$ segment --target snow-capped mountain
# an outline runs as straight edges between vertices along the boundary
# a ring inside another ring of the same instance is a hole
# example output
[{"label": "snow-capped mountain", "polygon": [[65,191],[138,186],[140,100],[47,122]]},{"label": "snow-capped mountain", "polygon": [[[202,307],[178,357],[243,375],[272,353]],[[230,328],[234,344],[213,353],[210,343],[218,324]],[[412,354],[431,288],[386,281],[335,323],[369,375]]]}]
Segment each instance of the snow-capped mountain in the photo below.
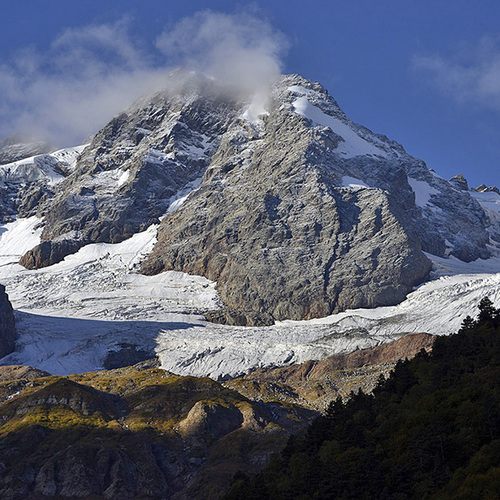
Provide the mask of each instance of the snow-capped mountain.
[{"label": "snow-capped mountain", "polygon": [[[223,377],[244,372],[255,367],[317,359],[333,353],[371,346],[413,331],[455,332],[465,314],[473,314],[480,298],[486,295],[500,303],[500,262],[497,258],[500,239],[499,194],[470,192],[459,183],[444,180],[394,142],[350,121],[323,87],[296,75],[283,76],[274,84],[266,108],[258,110],[212,80],[200,76],[176,72],[167,90],[142,99],[97,133],[89,145],[11,162],[0,167],[1,208],[5,223],[0,230],[0,276],[17,311],[19,340],[15,352],[1,362],[30,364],[57,374],[103,368],[111,350],[145,357],[156,351],[164,368],[177,373]],[[205,322],[202,314],[226,325]]]}]

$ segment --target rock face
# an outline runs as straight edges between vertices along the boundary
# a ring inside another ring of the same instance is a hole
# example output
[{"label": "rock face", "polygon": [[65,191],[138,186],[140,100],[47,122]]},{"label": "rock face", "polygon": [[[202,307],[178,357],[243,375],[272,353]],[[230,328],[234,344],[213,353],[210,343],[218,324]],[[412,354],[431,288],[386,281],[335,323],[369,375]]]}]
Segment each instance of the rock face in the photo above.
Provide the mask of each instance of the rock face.
[{"label": "rock face", "polygon": [[80,157],[74,173],[61,184],[57,196],[39,207],[39,215],[45,215],[46,224],[42,236],[43,243],[28,253],[20,263],[29,268],[43,267],[58,261],[87,243],[96,242],[118,243],[160,221],[159,217],[166,213],[179,191],[192,189],[208,167],[211,157],[219,144],[221,136],[235,116],[236,104],[229,98],[225,98],[205,80],[195,78],[185,82],[186,74],[172,75],[171,91],[162,92],[136,103],[129,111],[118,116],[99,132]]},{"label": "rock face", "polygon": [[[76,159],[83,148],[79,147],[62,150],[51,153],[41,154],[39,152],[49,148],[38,148],[34,145],[32,149],[23,149],[21,154],[7,157],[10,159],[19,158],[12,162],[0,165],[0,222],[10,222],[17,217],[29,217],[36,214],[43,215],[42,205],[49,206],[56,189],[55,188],[62,180],[72,172]],[[35,152],[35,156],[26,157],[24,156]]]},{"label": "rock face", "polygon": [[500,194],[500,190],[495,186],[489,186],[489,187],[484,184],[482,184],[476,188],[471,188],[472,191],[479,192],[483,192],[481,193],[488,192],[496,192],[494,193]]},{"label": "rock face", "polygon": [[469,189],[467,181],[463,175],[464,174],[457,174],[449,180],[450,184],[457,189],[461,191],[468,191]]},{"label": "rock face", "polygon": [[398,304],[415,285],[425,280],[432,266],[422,250],[439,256],[453,255],[466,261],[489,257],[489,218],[469,193],[435,175],[422,161],[408,155],[400,145],[350,121],[322,86],[296,75],[281,77],[271,89],[269,110],[255,117],[249,102],[243,102],[216,83],[202,77],[179,72],[172,75],[168,90],[140,101],[101,130],[80,156],[75,169],[60,182],[56,193],[39,199],[37,212],[45,221],[41,244],[25,254],[20,263],[31,269],[51,265],[90,242],[119,242],[164,217],[159,230],[157,247],[141,268],[146,275],[171,269],[205,276],[218,282],[218,289],[226,308],[212,320],[237,324],[268,324],[283,318],[301,319],[322,316],[348,308]]},{"label": "rock face", "polygon": [[[322,316],[348,308],[395,304],[403,299],[413,286],[426,278],[431,266],[421,249],[443,256],[447,250],[446,241],[453,241],[454,254],[468,260],[487,255],[484,212],[467,194],[458,194],[449,184],[433,175],[422,162],[407,155],[401,147],[350,122],[327,93],[318,85],[296,76],[283,78],[274,89],[274,106],[269,115],[254,123],[239,119],[225,134],[199,189],[177,210],[164,219],[159,231],[157,248],[143,266],[144,273],[154,273],[168,268],[206,276],[217,281],[222,299],[229,309],[248,312],[251,324],[256,313],[263,321],[286,318],[301,319]],[[442,194],[439,208],[427,206],[428,200],[420,191]],[[471,240],[457,237],[459,220],[470,230]],[[468,208],[467,217],[461,215],[464,203]],[[439,211],[455,213],[445,218]],[[416,200],[415,189],[421,197]]]},{"label": "rock face", "polygon": [[42,377],[51,375],[46,371],[37,369],[29,366],[19,365],[8,365],[6,366],[0,366],[0,382],[22,379],[25,380],[29,380]]},{"label": "rock face", "polygon": [[16,336],[14,318],[13,310],[3,285],[0,285],[0,358],[1,358],[14,351]]}]

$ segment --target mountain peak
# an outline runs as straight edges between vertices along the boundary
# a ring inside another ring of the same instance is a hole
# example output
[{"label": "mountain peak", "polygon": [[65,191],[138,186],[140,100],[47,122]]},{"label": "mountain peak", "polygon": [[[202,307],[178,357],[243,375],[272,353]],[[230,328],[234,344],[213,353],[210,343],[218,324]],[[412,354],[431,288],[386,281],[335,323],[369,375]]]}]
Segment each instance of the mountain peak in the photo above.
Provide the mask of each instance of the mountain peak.
[{"label": "mountain peak", "polygon": [[407,154],[402,146],[351,121],[321,85],[297,75],[280,76],[265,94],[252,94],[202,75],[179,70],[170,75],[165,90],[137,101],[130,109],[111,120],[82,152],[73,171],[53,191],[47,190],[37,212],[45,217],[41,244],[23,256],[21,263],[29,268],[51,265],[90,242],[118,243],[160,221],[157,246],[141,267],[147,275],[169,269],[202,275],[216,282],[227,310],[219,317],[228,322],[267,323],[286,318],[301,319],[322,316],[348,308],[398,304],[415,285],[427,279],[431,264],[422,251],[442,257],[452,255],[466,261],[489,257],[490,220],[476,200],[427,168],[424,162]]}]

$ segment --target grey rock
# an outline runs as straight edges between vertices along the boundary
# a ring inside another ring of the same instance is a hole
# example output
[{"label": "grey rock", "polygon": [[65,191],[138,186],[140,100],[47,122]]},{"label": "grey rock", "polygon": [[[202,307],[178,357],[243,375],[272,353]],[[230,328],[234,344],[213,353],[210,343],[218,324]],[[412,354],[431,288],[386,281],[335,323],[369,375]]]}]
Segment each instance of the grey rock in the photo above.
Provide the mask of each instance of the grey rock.
[{"label": "grey rock", "polygon": [[[71,238],[80,242],[80,246],[89,242],[120,242],[158,222],[160,216],[164,215],[177,192],[202,176],[209,164],[211,156],[218,146],[220,138],[234,118],[236,110],[235,101],[205,79],[188,78],[184,73],[175,73],[170,84],[175,90],[161,92],[137,102],[131,109],[115,118],[95,136],[92,142],[81,155],[74,173],[63,182],[56,196],[39,206],[39,214],[45,216],[45,227],[41,237],[44,242]],[[50,265],[53,261],[37,250],[36,268]],[[66,245],[63,250],[59,244],[57,258],[61,260],[76,249]]]},{"label": "grey rock", "polygon": [[86,243],[81,240],[75,240],[65,239],[58,241],[46,241],[38,245],[24,254],[19,263],[28,269],[35,269],[54,264],[63,260],[65,256],[74,253]]},{"label": "grey rock", "polygon": [[1,358],[14,351],[15,343],[17,337],[15,329],[15,323],[13,309],[11,304],[5,291],[5,287],[0,284],[0,358]]},{"label": "grey rock", "polygon": [[482,192],[494,192],[498,194],[500,194],[500,190],[495,186],[489,186],[489,187],[484,184],[482,184],[477,187],[478,188],[471,188],[471,191]]},{"label": "grey rock", "polygon": [[[341,186],[343,174],[364,178],[362,170],[372,175],[371,184],[377,182],[373,172],[378,165],[376,158],[360,161],[340,159],[334,152],[339,142],[329,129],[317,127],[292,111],[289,104],[278,101],[261,129],[243,121],[236,122],[224,137],[198,191],[179,209],[164,219],[159,231],[157,248],[143,266],[143,272],[152,273],[165,269],[176,269],[217,280],[222,299],[229,309],[238,311],[239,315],[228,315],[226,311],[210,319],[236,324],[249,324],[248,317],[267,314],[269,320],[287,318],[300,319],[322,316],[350,307],[371,307],[400,302],[414,285],[425,279],[431,264],[421,252],[420,243],[411,227],[405,208],[416,210],[411,201],[411,191],[401,166],[395,162],[379,178],[384,188],[349,189]],[[345,119],[332,98],[326,102],[332,115]],[[294,83],[309,84],[294,77],[282,83],[282,99],[288,85]],[[400,191],[407,191],[399,197],[388,192],[392,184],[399,184]],[[389,152],[392,144],[388,142],[386,146]]]},{"label": "grey rock", "polygon": [[467,181],[463,175],[461,174],[457,174],[449,180],[449,182],[452,186],[461,191],[468,191],[469,189]]},{"label": "grey rock", "polygon": [[43,154],[2,165],[0,165],[0,222],[11,222],[16,217],[29,217],[37,214],[43,216],[43,211],[40,207],[50,205],[50,200],[53,196],[58,182],[54,177],[63,178],[71,173],[70,164],[76,153],[65,154]]}]

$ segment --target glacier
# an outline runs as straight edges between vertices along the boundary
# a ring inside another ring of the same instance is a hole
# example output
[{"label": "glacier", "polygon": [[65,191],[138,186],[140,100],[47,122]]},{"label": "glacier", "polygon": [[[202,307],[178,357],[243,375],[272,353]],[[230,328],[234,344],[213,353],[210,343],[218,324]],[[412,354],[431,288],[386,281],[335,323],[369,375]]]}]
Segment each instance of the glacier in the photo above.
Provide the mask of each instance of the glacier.
[{"label": "glacier", "polygon": [[[155,276],[145,276],[137,273],[139,263],[150,251],[156,239],[156,226],[152,227],[119,244],[89,244],[57,264],[38,270],[27,270],[16,263],[24,251],[39,241],[40,219],[32,217],[0,225],[0,282],[4,284],[15,309],[19,338],[16,351],[0,360],[0,364],[26,364],[60,375],[103,369],[107,353],[128,344],[158,355],[163,369],[183,375],[209,376],[215,379],[227,379],[260,367],[278,366],[323,358],[331,354],[370,347],[396,339],[409,332],[426,332],[446,335],[457,331],[465,315],[475,315],[478,303],[485,295],[500,306],[500,256],[466,263],[454,258],[438,258],[428,254],[434,263],[433,279],[414,290],[398,306],[350,310],[323,318],[304,321],[282,321],[270,327],[240,327],[211,324],[204,319],[202,313],[222,307],[214,283],[204,278],[169,270]],[[487,200],[490,205],[499,200],[488,192]]]},{"label": "glacier", "polygon": [[[456,332],[465,316],[475,316],[479,301],[486,296],[500,307],[500,196],[495,192],[473,192],[462,194],[426,167],[422,161],[407,156],[402,147],[350,121],[324,92],[289,84],[303,79],[288,77],[279,92],[290,93],[285,104],[313,124],[313,137],[326,127],[336,136],[334,153],[341,161],[336,177],[337,186],[349,195],[369,190],[387,190],[386,171],[392,161],[408,158],[407,185],[403,195],[415,197],[415,207],[426,223],[418,227],[422,238],[433,231],[442,233],[447,248],[438,256],[426,253],[433,266],[430,280],[414,289],[398,305],[371,309],[353,309],[321,318],[302,321],[283,320],[266,327],[243,327],[214,324],[205,320],[204,314],[223,308],[214,280],[169,270],[149,277],[139,273],[140,265],[152,251],[157,239],[158,224],[154,224],[119,243],[89,243],[57,263],[31,271],[18,264],[21,257],[41,242],[44,218],[10,215],[0,227],[0,283],[4,284],[15,310],[18,336],[16,351],[0,360],[0,365],[25,364],[61,375],[104,369],[108,353],[130,347],[159,357],[163,369],[182,375],[210,376],[215,379],[227,379],[261,367],[280,366],[370,347],[397,339],[408,333],[423,332],[446,335]],[[188,160],[194,167],[189,176],[180,175],[157,209],[166,217],[185,206],[204,189],[201,175],[212,176],[220,166],[209,161],[222,139],[221,134],[210,137],[199,132],[192,134],[184,126],[177,142],[169,145],[166,153],[144,142],[143,160],[162,169],[167,162],[172,172],[181,172]],[[85,145],[14,162],[0,167],[0,186],[41,180],[55,189],[57,196],[61,181],[72,172]],[[454,246],[459,247],[472,237],[467,228],[455,227],[457,198],[469,200],[474,212],[485,213],[489,223],[488,259],[465,262],[451,255]],[[135,178],[131,166],[121,163],[122,146],[117,144],[117,158],[105,169],[89,169],[76,199],[87,202],[87,194],[96,190],[113,206],[118,191],[126,191]],[[266,111],[251,103],[239,117],[242,122],[229,139],[240,149],[241,171],[246,168],[260,141],[258,132],[265,125],[255,110]],[[169,130],[179,125],[173,115],[161,125]],[[132,151],[138,148],[125,133],[123,142]],[[138,127],[136,132],[148,138],[154,131]],[[158,111],[154,99],[150,111],[153,117]],[[82,205],[76,203],[70,206],[78,214]],[[72,237],[61,231],[53,238]],[[253,138],[240,144],[240,135]],[[228,179],[221,174],[219,182],[222,186]],[[430,234],[427,248],[437,236]]]}]

